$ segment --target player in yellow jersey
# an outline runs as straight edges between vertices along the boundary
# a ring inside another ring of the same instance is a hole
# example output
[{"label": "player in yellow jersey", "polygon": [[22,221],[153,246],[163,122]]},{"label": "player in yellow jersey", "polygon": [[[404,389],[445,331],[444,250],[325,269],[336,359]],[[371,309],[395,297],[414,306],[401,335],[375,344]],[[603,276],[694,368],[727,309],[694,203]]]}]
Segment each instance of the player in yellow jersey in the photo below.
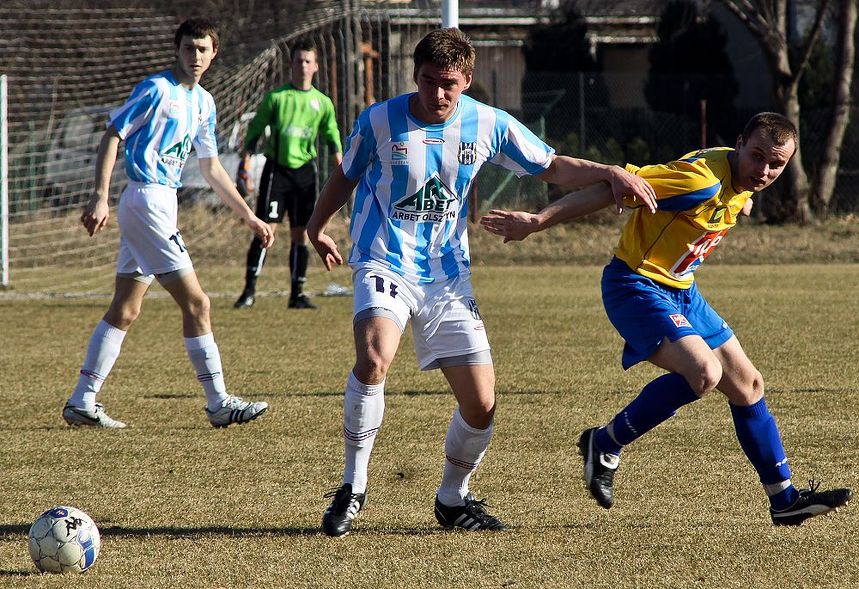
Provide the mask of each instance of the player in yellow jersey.
[{"label": "player in yellow jersey", "polygon": [[[796,150],[798,136],[794,125],[777,113],[759,113],[748,122],[733,148],[703,149],[666,164],[639,167],[627,164],[627,170],[649,180],[657,194],[658,211],[635,208],[602,278],[602,296],[607,315],[625,341],[622,362],[625,369],[645,359],[668,372],[648,383],[636,398],[603,427],[586,429],[577,443],[584,460],[584,480],[590,492],[600,505],[609,509],[613,503],[613,480],[623,448],[675,414],[676,410],[716,388],[727,397],[739,443],[758,474],[770,501],[770,514],[774,525],[798,525],[808,518],[830,512],[847,503],[851,496],[850,489],[819,491],[817,486],[800,490],[792,484],[790,470],[777,425],[764,400],[764,380],[745,353],[733,331],[698,292],[693,273],[737,222],[738,215],[750,212],[752,195],[772,184],[784,170]],[[613,204],[611,191],[602,183],[569,194],[535,214],[494,210],[480,220],[488,231],[503,236],[505,241],[518,240],[565,220],[574,219]]]}]

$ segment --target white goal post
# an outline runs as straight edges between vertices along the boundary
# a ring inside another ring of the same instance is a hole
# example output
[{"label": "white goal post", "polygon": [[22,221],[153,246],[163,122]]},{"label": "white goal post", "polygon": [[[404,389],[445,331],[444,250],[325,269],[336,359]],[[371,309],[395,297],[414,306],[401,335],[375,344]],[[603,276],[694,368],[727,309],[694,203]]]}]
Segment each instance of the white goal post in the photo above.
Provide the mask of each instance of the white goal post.
[{"label": "white goal post", "polygon": [[9,248],[8,189],[8,156],[7,77],[4,73],[0,78],[0,286],[7,287],[9,283],[9,266],[8,253]]}]

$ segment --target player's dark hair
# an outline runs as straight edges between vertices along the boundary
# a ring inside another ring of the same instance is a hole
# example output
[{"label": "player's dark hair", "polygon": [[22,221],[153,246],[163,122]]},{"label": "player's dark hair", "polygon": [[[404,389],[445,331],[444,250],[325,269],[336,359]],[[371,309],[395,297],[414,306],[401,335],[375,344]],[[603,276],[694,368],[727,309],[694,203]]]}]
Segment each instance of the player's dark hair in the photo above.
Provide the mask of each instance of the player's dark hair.
[{"label": "player's dark hair", "polygon": [[290,56],[293,57],[299,52],[304,51],[311,51],[318,55],[318,51],[314,43],[310,39],[304,38],[296,41],[291,45]]},{"label": "player's dark hair", "polygon": [[212,40],[213,49],[217,50],[219,45],[219,40],[218,27],[214,22],[204,18],[191,18],[184,21],[177,29],[174,38],[174,42],[176,49],[178,49],[184,36],[187,36],[193,39],[201,39],[209,36]]},{"label": "player's dark hair", "polygon": [[743,130],[742,135],[743,143],[747,142],[753,133],[760,128],[766,133],[775,145],[783,145],[792,139],[795,145],[798,145],[798,133],[796,127],[788,118],[781,114],[772,112],[762,112],[753,116],[747,123]]},{"label": "player's dark hair", "polygon": [[417,44],[413,55],[415,76],[423,63],[431,63],[441,68],[460,71],[464,76],[470,76],[473,72],[476,55],[475,50],[469,38],[457,28],[443,28],[431,31]]}]

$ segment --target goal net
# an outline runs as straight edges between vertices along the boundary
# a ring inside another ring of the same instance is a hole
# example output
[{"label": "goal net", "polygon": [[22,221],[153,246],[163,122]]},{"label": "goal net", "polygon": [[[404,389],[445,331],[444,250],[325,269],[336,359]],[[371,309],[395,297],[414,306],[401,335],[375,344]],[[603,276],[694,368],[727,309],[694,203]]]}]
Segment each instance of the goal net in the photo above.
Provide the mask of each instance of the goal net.
[{"label": "goal net", "polygon": [[[78,0],[61,4],[31,0],[34,8],[25,11],[12,0],[0,8],[0,25],[7,34],[0,44],[0,73],[8,77],[9,285],[0,297],[75,296],[112,292],[119,235],[114,207],[125,183],[124,161],[117,161],[111,186],[111,217],[107,228],[91,239],[80,224],[80,213],[93,191],[96,149],[105,128],[108,112],[125,101],[135,84],[147,76],[173,66],[173,32],[184,17],[183,0],[128,3],[125,8],[111,8],[123,2]],[[356,116],[368,105],[414,89],[412,78],[412,52],[417,41],[439,23],[441,0],[285,0],[279,3],[224,3],[217,17],[221,22],[221,52],[201,84],[214,95],[218,111],[219,152],[228,172],[232,174],[248,120],[265,92],[289,80],[289,47],[296,38],[309,38],[317,46],[320,68],[314,84],[334,99],[341,135],[347,136]],[[196,161],[189,161],[183,174],[179,224],[196,266],[231,265],[240,277],[250,234],[201,182]],[[491,102],[510,111],[518,100],[519,73],[509,80],[495,73],[519,47],[491,38],[475,42],[479,56],[474,85],[492,89]],[[321,181],[331,168],[326,148],[319,149]],[[481,23],[488,0],[475,0],[475,22]]]},{"label": "goal net", "polygon": [[[134,85],[148,75],[173,66],[173,35],[177,20],[142,9],[59,10],[41,9],[32,14],[0,8],[0,22],[15,22],[19,52],[10,46],[3,50],[19,59],[4,60],[8,83],[9,257],[10,291],[20,293],[75,293],[108,292],[112,289],[115,259],[118,248],[118,229],[113,209],[108,227],[91,239],[79,223],[80,211],[93,192],[97,146],[106,127],[108,112],[125,101]],[[217,97],[220,150],[236,150],[242,114],[254,106],[280,73],[280,53],[274,45],[243,64],[219,64],[207,75],[204,86]],[[206,215],[193,216],[195,240],[202,248],[223,222],[224,210],[211,207]],[[111,185],[111,209],[125,183],[122,147]],[[187,196],[191,201],[198,197],[190,190]]]}]

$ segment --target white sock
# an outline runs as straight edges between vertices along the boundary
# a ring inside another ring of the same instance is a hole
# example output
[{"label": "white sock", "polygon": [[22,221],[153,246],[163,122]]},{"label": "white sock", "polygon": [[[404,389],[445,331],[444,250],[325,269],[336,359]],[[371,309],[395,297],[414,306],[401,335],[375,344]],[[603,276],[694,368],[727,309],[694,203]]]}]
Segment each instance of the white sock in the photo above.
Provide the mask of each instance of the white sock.
[{"label": "white sock", "polygon": [[68,402],[70,405],[90,411],[95,410],[95,398],[112,368],[119,355],[126,332],[115,327],[102,320],[96,326],[89,341],[86,357],[80,371],[80,375],[76,386]]},{"label": "white sock", "polygon": [[378,384],[370,385],[361,382],[350,372],[347,384],[344,402],[344,423],[345,465],[342,483],[352,484],[352,493],[365,493],[367,485],[369,460],[376,437],[382,423],[384,411],[384,381]]},{"label": "white sock", "polygon": [[489,445],[493,431],[493,424],[482,430],[470,426],[465,422],[457,408],[451,420],[445,441],[445,449],[446,459],[441,484],[437,492],[438,499],[443,504],[449,506],[464,505],[464,499],[469,492],[469,479],[476,470],[484,456]]},{"label": "white sock", "polygon": [[200,336],[184,338],[185,348],[197,374],[197,378],[203,387],[206,396],[208,411],[214,411],[220,408],[227,397],[225,382],[223,377],[222,366],[218,347],[215,342],[213,333]]}]

